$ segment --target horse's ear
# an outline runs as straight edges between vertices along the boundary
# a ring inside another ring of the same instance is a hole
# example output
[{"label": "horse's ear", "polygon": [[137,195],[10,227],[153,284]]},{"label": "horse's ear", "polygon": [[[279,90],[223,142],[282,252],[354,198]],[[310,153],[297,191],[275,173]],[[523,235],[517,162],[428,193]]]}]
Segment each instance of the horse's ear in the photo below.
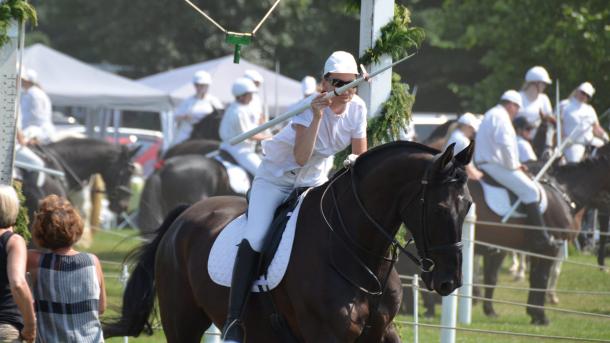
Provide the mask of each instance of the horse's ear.
[{"label": "horse's ear", "polygon": [[470,162],[474,153],[475,141],[471,140],[470,144],[464,149],[455,156],[455,159],[458,164],[464,166],[468,165]]},{"label": "horse's ear", "polygon": [[446,149],[442,154],[442,155],[437,158],[435,162],[435,168],[437,171],[441,171],[445,169],[450,162],[451,164],[451,162],[453,158],[453,154],[455,143],[451,143]]},{"label": "horse's ear", "polygon": [[128,155],[129,159],[132,159],[138,152],[142,147],[142,145],[138,145],[128,151]]}]

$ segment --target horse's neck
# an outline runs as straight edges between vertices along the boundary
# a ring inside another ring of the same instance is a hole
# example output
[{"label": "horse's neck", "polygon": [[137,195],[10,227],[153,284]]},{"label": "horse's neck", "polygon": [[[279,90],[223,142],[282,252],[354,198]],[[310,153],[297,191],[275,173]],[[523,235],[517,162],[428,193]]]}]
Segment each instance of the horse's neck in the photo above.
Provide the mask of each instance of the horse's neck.
[{"label": "horse's neck", "polygon": [[93,174],[99,173],[103,175],[107,168],[112,167],[113,155],[114,155],[110,149],[106,149],[102,146],[96,146],[91,149],[85,146],[80,147],[72,147],[68,148],[64,147],[56,147],[54,150],[61,159],[60,162],[70,175],[69,179],[75,176],[78,178],[77,182],[87,181]]},{"label": "horse's neck", "polygon": [[605,179],[609,177],[607,173],[602,171],[595,167],[593,168],[582,165],[578,166],[574,167],[567,173],[562,174],[562,176],[557,180],[564,185],[571,198],[579,208],[586,206],[590,201],[593,198],[602,192],[609,192],[610,189],[599,188],[605,183]]}]

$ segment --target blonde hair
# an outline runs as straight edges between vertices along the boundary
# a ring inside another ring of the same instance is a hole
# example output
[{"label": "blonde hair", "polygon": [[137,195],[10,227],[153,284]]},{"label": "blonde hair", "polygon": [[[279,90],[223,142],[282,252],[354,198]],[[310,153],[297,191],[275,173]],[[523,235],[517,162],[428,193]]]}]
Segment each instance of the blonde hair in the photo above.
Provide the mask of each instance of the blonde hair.
[{"label": "blonde hair", "polygon": [[0,185],[0,228],[6,228],[15,225],[19,210],[19,206],[20,206],[16,191],[12,186],[4,185]]}]

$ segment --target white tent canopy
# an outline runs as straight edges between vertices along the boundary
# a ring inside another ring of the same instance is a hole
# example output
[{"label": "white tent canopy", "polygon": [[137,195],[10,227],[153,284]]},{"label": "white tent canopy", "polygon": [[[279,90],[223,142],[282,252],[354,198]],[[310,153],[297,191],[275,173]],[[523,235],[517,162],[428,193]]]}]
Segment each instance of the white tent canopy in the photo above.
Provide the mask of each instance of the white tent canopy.
[{"label": "white tent canopy", "polygon": [[171,99],[167,93],[114,74],[103,71],[41,44],[35,44],[25,49],[23,59],[24,67],[37,71],[39,83],[52,100],[53,105],[95,108],[104,108],[118,110],[129,110],[159,112],[171,110]]},{"label": "white tent canopy", "polygon": [[232,55],[179,68],[149,76],[138,80],[143,84],[160,90],[169,93],[174,100],[178,102],[192,96],[195,92],[192,82],[193,75],[196,71],[205,70],[211,74],[213,81],[208,92],[218,97],[223,103],[231,103],[234,99],[231,93],[231,87],[236,78],[244,76],[244,71],[248,69],[257,70],[264,78],[260,94],[261,100],[266,103],[269,108],[275,108],[284,109],[302,99],[301,87],[299,82],[249,62],[242,58],[239,64],[234,64]]}]

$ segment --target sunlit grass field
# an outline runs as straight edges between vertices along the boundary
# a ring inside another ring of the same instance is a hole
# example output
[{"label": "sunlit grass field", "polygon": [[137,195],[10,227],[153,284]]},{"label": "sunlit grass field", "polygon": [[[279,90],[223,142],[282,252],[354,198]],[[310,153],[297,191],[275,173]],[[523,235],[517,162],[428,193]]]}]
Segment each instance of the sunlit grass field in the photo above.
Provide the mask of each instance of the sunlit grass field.
[{"label": "sunlit grass field", "polygon": [[[485,317],[480,304],[473,307],[473,315],[471,328],[507,331],[545,335],[578,337],[610,340],[610,319],[547,311],[551,323],[547,328],[529,325],[529,318],[525,313],[525,307],[511,305],[495,304],[495,308],[500,317],[492,319]],[[593,268],[564,264],[558,289],[604,291],[610,291],[610,274]],[[111,233],[101,232],[96,234],[93,246],[87,250],[97,255],[103,261],[121,262],[128,251],[137,246],[140,242],[135,239],[127,239]],[[560,302],[556,307],[610,315],[610,296],[601,296],[570,294],[559,294]],[[121,302],[122,286],[118,278],[122,269],[119,265],[103,263],[108,295],[108,309],[102,319],[107,319],[117,315]],[[491,342],[495,343],[514,342],[528,342],[539,339],[472,333],[457,331],[456,342]],[[524,303],[527,299],[526,291],[498,289],[494,298]],[[420,342],[439,342],[439,329],[420,327],[419,332]],[[507,258],[500,277],[499,284],[524,287],[528,286],[526,281],[514,282],[507,272],[508,260]],[[159,328],[152,337],[145,336],[137,338],[130,338],[129,342],[166,342],[162,332]],[[413,342],[413,327],[408,325],[400,325],[401,336],[404,342]],[[420,322],[431,324],[440,324],[440,305],[437,309],[437,317],[430,319],[423,318],[424,307],[420,303]],[[594,256],[573,254],[569,259],[594,264],[595,260]],[[134,236],[137,232],[130,230],[114,231],[126,236]],[[399,321],[412,321],[412,316],[399,316]],[[107,342],[123,342],[123,338],[113,338]],[[559,340],[543,340],[548,343]]]}]

